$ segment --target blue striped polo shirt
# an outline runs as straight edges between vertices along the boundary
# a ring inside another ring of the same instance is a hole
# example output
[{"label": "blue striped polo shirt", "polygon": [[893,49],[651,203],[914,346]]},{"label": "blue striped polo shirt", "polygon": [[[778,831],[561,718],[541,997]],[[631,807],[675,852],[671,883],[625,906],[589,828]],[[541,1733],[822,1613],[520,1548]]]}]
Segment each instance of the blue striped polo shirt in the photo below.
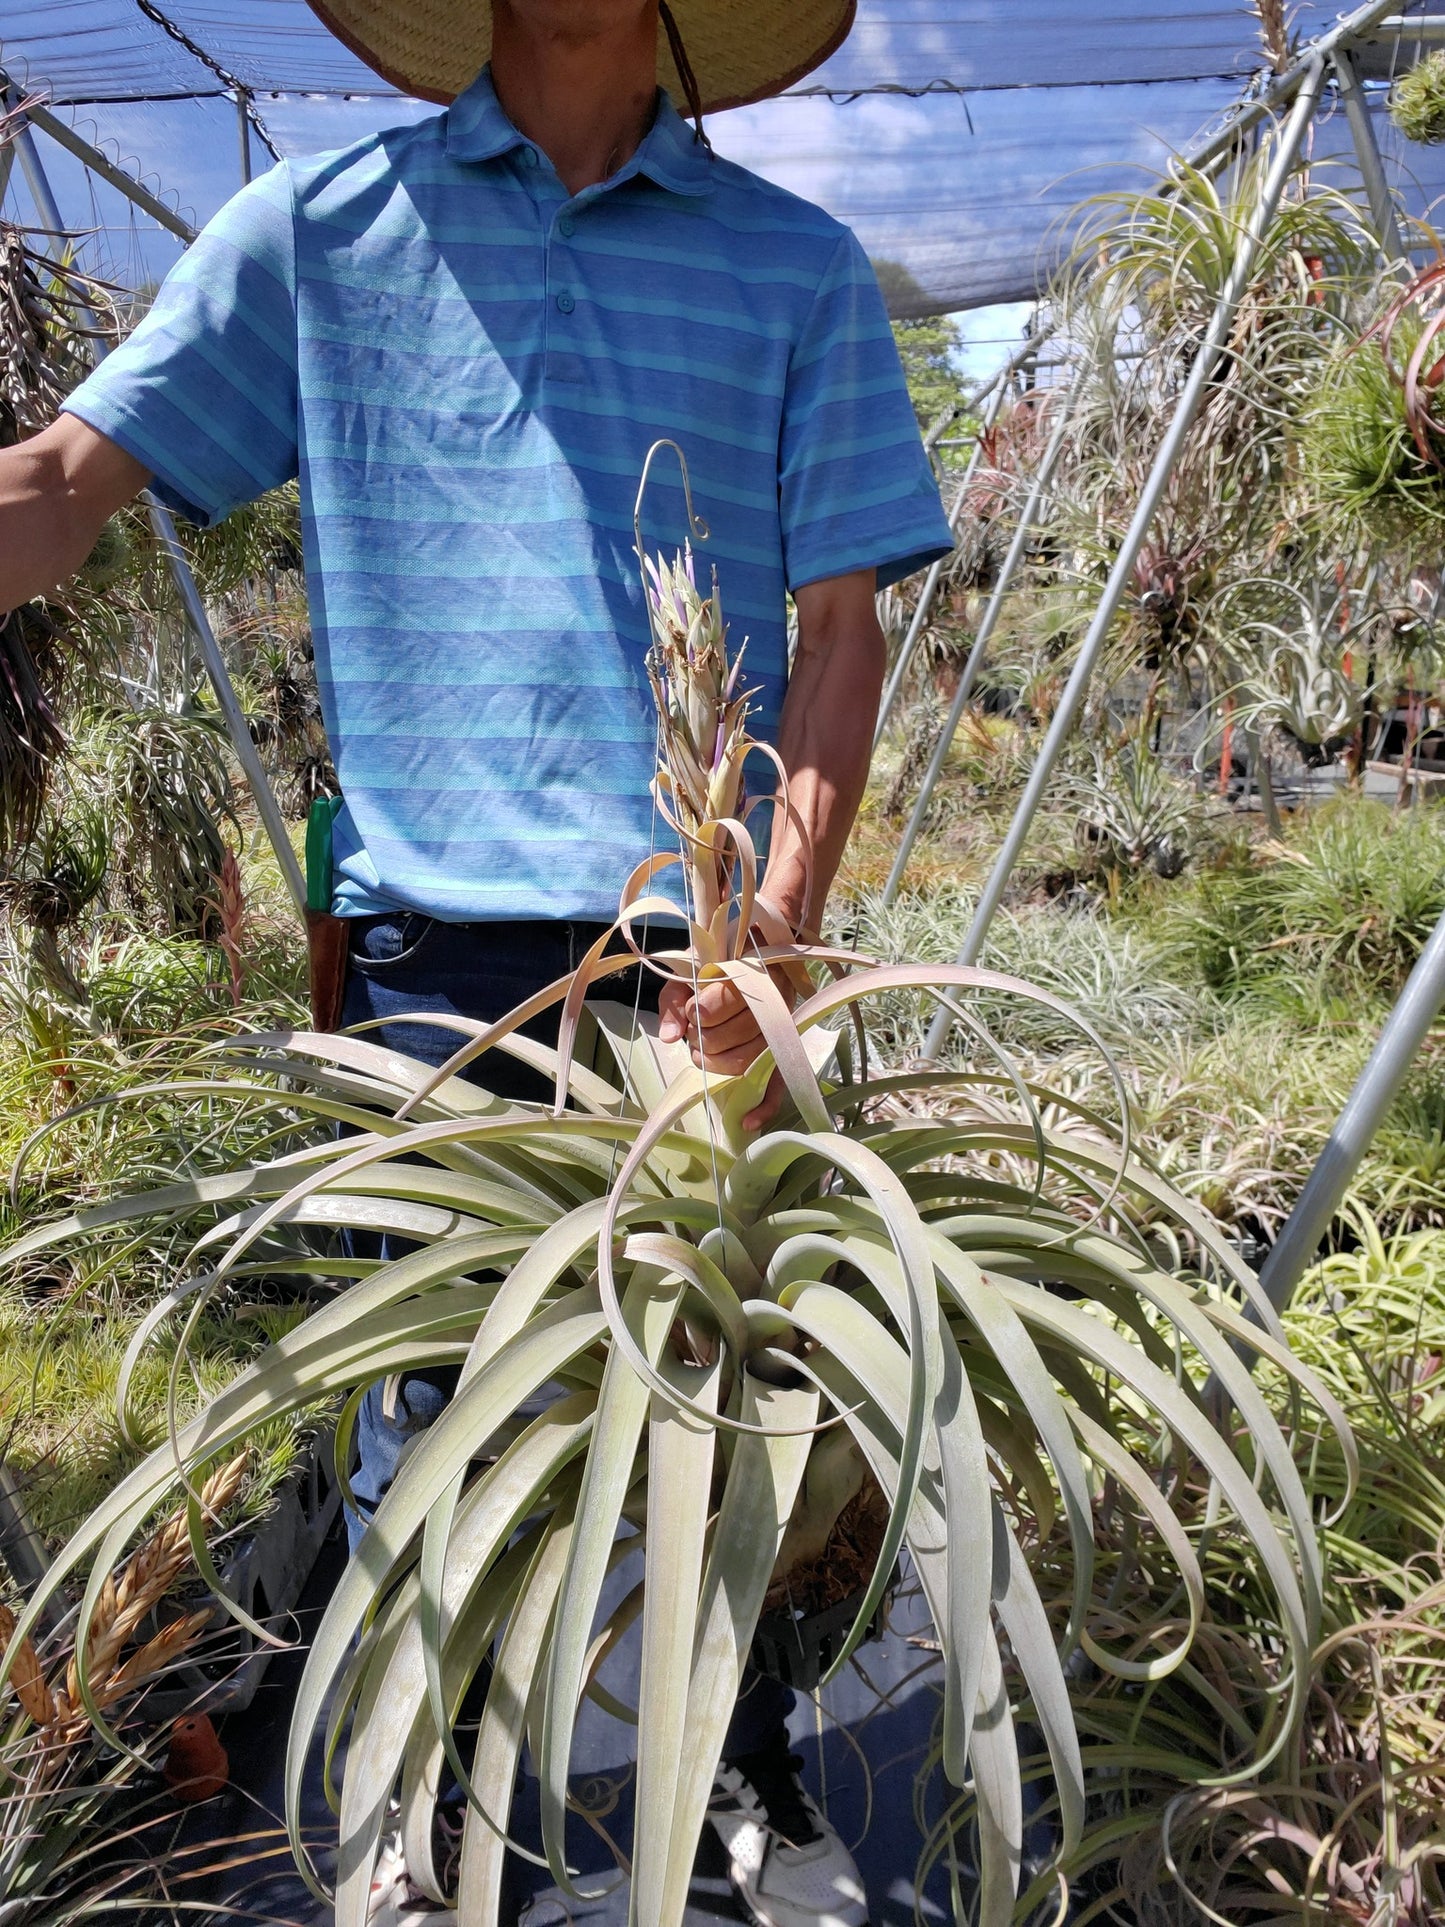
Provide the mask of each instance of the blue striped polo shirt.
[{"label": "blue striped polo shirt", "polygon": [[[952,545],[872,271],[852,234],[820,210],[705,150],[664,95],[639,151],[608,180],[570,197],[545,156],[508,122],[486,73],[445,112],[326,155],[284,162],[228,203],[171,273],[146,319],[65,405],[146,464],[162,500],[201,525],[297,475],[320,701],[344,800],[335,828],[337,913],[412,909],[445,919],[611,918],[625,874],[652,846],[653,721],[644,665],[649,636],[633,549],[633,497],[650,443],[672,436],[687,453],[697,509],[712,529],[698,560],[717,569],[734,647],[745,637],[761,733],[774,735],[786,682],[785,591],[866,566],[886,586]],[[657,460],[644,512],[644,541],[671,550],[686,536],[677,465]]]}]

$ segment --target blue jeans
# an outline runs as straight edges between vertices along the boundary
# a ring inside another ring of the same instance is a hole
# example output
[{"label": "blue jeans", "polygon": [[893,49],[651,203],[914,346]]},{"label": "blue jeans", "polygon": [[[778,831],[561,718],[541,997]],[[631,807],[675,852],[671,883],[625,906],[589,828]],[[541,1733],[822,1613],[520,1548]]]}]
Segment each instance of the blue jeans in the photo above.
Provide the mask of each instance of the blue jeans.
[{"label": "blue jeans", "polygon": [[[492,1022],[578,964],[605,927],[600,924],[532,921],[452,924],[406,913],[355,920],[343,1016],[346,1026],[377,1018],[387,1020],[370,1035],[386,1046],[433,1065],[441,1064],[461,1042],[457,1032],[406,1020],[420,1010]],[[359,1464],[350,1481],[360,1510],[347,1512],[348,1537],[354,1553],[370,1516],[389,1488],[406,1441],[438,1417],[456,1387],[456,1368],[404,1375],[388,1412],[382,1384],[372,1385],[361,1405],[356,1430]],[[748,1668],[724,1747],[727,1759],[751,1753],[778,1737],[793,1704],[793,1692]],[[553,1088],[540,1074],[501,1051],[492,1051],[474,1071],[476,1078],[499,1095],[519,1099],[549,1099]],[[644,969],[609,980],[605,994],[627,1004],[640,994],[642,1009],[656,1010],[659,978]],[[524,1033],[555,1044],[558,1014],[556,1008],[524,1026]],[[392,1238],[373,1247],[377,1256],[394,1256],[407,1247]],[[658,944],[676,943],[676,929],[657,932]]]}]

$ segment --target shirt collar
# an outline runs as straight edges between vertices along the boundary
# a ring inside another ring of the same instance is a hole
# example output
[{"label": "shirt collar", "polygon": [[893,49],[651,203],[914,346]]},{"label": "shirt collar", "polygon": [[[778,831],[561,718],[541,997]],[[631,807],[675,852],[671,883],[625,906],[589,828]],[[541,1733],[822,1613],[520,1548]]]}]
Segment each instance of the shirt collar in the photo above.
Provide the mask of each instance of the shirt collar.
[{"label": "shirt collar", "polygon": [[[711,156],[674,108],[666,92],[659,90],[657,109],[652,125],[636,153],[611,179],[614,185],[640,172],[668,190],[683,195],[697,196],[712,193]],[[528,143],[510,121],[497,98],[488,66],[446,111],[446,144],[449,155],[463,161],[487,161]]]}]

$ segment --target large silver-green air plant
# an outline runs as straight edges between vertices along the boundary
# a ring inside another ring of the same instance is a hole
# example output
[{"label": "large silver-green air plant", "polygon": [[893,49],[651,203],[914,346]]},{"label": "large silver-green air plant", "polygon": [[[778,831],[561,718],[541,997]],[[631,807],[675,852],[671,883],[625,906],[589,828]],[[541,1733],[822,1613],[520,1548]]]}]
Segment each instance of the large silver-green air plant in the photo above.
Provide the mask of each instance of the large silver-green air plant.
[{"label": "large silver-green air plant", "polygon": [[1344,736],[1358,725],[1363,707],[1363,693],[1344,670],[1345,658],[1368,632],[1374,619],[1372,610],[1362,619],[1352,618],[1343,587],[1326,594],[1314,580],[1306,591],[1276,578],[1249,578],[1233,585],[1217,600],[1217,608],[1233,617],[1230,650],[1239,670],[1239,721],[1257,730],[1272,726],[1285,730],[1298,744],[1316,748]]},{"label": "large silver-green air plant", "polygon": [[[392,1374],[456,1364],[462,1380],[449,1409],[412,1447],[318,1627],[295,1704],[286,1770],[289,1827],[306,1878],[321,1891],[301,1838],[300,1791],[316,1748],[329,1765],[349,1722],[334,1909],[339,1927],[359,1927],[394,1798],[412,1877],[470,1927],[494,1922],[514,1788],[525,1746],[540,1780],[541,1844],[517,1843],[572,1889],[564,1839],[575,1723],[589,1692],[618,1705],[597,1672],[624,1626],[641,1617],[631,1918],[647,1927],[678,1927],[720,1748],[764,1601],[787,1559],[826,1547],[832,1512],[871,1478],[886,1498],[875,1563],[860,1582],[851,1654],[906,1554],[931,1609],[945,1664],[942,1758],[976,1825],[979,1920],[996,1927],[1056,1896],[1084,1832],[1086,1775],[1064,1666],[1078,1649],[1127,1683],[1189,1676],[1191,1639],[1210,1609],[1197,1531],[1240,1548],[1290,1664],[1288,1686],[1234,1758],[1239,1778],[1289,1747],[1305,1697],[1322,1585],[1316,1526],[1288,1444],[1242,1360],[1262,1352],[1349,1438],[1336,1406],[1288,1351],[1268,1302],[1211,1223],[1131,1152],[1127,1132],[1027,1084],[981,1033],[974,1071],[889,1073],[870,1060],[860,1019],[872,997],[908,991],[962,1001],[978,989],[1066,1008],[1015,979],[980,969],[873,964],[849,952],[796,942],[766,900],[740,789],[750,739],[716,594],[700,597],[687,566],[657,567],[653,612],[664,765],[654,793],[684,844],[630,878],[611,945],[494,1026],[449,1020],[463,1045],[438,1073],[359,1035],[270,1034],[233,1047],[190,1088],[320,1128],[305,1148],[111,1203],[29,1233],[16,1257],[125,1221],[197,1224],[193,1261],[134,1336],[132,1364],[173,1316],[185,1320],[172,1377],[203,1312],[257,1272],[329,1279],[335,1292],[143,1460],[78,1532],[45,1581],[48,1596],[88,1569],[82,1621],[123,1549],[184,1481],[200,1544],[199,1480],[262,1423],[336,1397],[343,1461],[365,1389]],[[652,879],[685,856],[693,921],[655,970],[733,976],[757,1013],[767,1047],[744,1079],[711,1077],[628,1007],[584,999],[633,958],[634,925],[664,911]],[[1015,1714],[1022,1709],[1048,1745],[1060,1860],[1019,1896],[1024,1807]],[[1096,1585],[1094,1508],[1127,1518],[1150,1574],[1178,1573],[1166,1616],[1133,1614],[1128,1574]],[[507,1102],[456,1074],[500,1050],[556,1077],[556,1104]],[[469,1799],[456,1891],[446,1894],[432,1854],[432,1807],[449,1761]],[[384,1263],[340,1256],[329,1238],[345,1225],[412,1243]],[[738,1122],[775,1065],[788,1093],[775,1125],[750,1137]],[[486,1658],[485,1711],[464,1756],[452,1722]],[[548,1004],[562,1008],[558,1049],[524,1038],[518,1026]],[[1211,1374],[1242,1417],[1237,1439],[1219,1430]],[[791,1014],[766,967],[809,981]],[[603,1588],[621,1560],[637,1579],[615,1608]],[[523,1409],[547,1385],[561,1394],[538,1415]]]}]

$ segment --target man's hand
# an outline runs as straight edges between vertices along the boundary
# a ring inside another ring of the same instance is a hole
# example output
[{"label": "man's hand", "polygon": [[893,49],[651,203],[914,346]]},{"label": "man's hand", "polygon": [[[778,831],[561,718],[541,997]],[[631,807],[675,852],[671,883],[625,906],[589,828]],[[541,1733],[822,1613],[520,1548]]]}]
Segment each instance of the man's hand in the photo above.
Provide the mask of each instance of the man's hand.
[{"label": "man's hand", "polygon": [[[765,1046],[759,1025],[733,980],[723,979],[700,985],[697,994],[684,982],[674,978],[664,985],[659,995],[660,1037],[666,1042],[691,1041],[693,1062],[711,1074],[733,1076],[747,1070]],[[762,1101],[743,1118],[743,1129],[751,1131],[770,1123],[780,1107],[784,1087],[780,1074],[774,1070]],[[780,984],[787,1002],[792,1003],[791,988]]]},{"label": "man's hand", "polygon": [[61,414],[52,425],[30,439],[0,451],[0,617],[69,578],[84,563],[107,519],[146,486],[150,478],[143,464],[74,415]]}]

